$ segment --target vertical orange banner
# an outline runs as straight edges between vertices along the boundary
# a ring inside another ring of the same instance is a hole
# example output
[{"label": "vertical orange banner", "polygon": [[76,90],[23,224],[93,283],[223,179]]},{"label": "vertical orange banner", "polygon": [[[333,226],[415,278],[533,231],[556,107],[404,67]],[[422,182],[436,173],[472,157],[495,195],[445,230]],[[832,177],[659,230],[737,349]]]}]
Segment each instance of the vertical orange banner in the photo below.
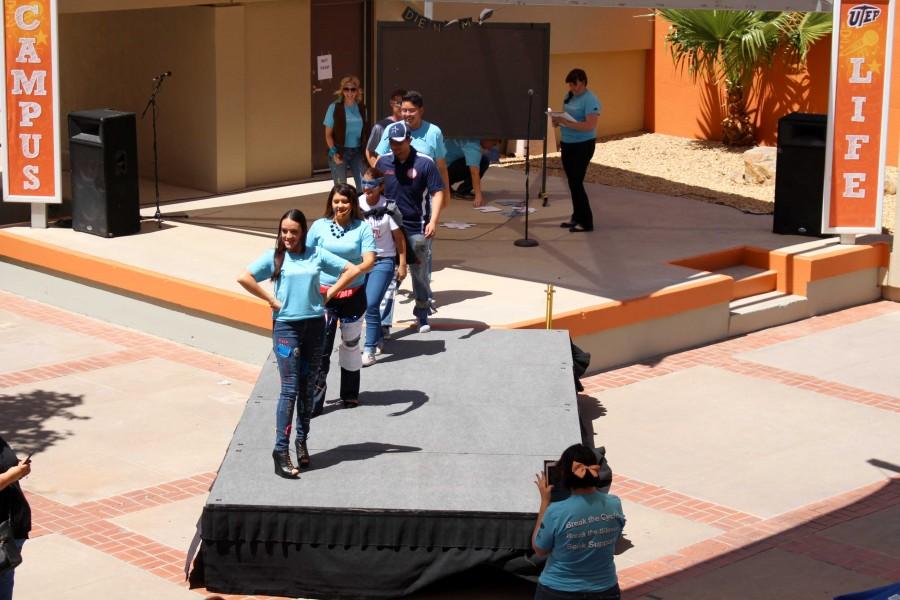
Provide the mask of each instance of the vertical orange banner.
[{"label": "vertical orange banner", "polygon": [[4,0],[3,36],[4,40],[4,64],[2,106],[2,160],[4,201],[56,203],[61,201],[59,144],[57,41],[57,11],[56,0]]},{"label": "vertical orange banner", "polygon": [[884,175],[891,68],[890,64],[893,27],[893,3],[889,0],[876,0],[869,2],[835,2],[834,31],[838,38],[832,52],[829,134],[826,155],[826,168],[822,231],[829,233],[877,233],[881,232]]}]

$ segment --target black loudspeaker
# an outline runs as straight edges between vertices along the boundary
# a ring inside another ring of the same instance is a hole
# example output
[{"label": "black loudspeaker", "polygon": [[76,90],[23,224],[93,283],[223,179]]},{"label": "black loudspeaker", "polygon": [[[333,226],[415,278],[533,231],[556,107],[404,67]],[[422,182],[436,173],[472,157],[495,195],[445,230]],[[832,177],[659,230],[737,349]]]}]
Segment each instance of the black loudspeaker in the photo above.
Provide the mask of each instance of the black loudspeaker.
[{"label": "black loudspeaker", "polygon": [[824,180],[827,119],[825,114],[793,113],[779,119],[775,183],[773,232],[783,234],[821,236],[821,224]]},{"label": "black loudspeaker", "polygon": [[105,237],[113,237],[137,233],[140,228],[138,173],[137,167],[136,114],[105,109],[71,112],[68,118],[72,198],[73,229]]}]

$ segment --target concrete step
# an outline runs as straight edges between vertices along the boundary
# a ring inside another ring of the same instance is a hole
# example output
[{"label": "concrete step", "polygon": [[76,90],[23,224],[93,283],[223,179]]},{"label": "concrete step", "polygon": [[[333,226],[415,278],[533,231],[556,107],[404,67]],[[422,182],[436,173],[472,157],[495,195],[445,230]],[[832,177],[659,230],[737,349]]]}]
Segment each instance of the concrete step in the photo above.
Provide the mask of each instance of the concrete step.
[{"label": "concrete step", "polygon": [[808,299],[803,296],[794,295],[773,291],[732,301],[730,305],[729,336],[735,336],[803,319],[810,316]]}]

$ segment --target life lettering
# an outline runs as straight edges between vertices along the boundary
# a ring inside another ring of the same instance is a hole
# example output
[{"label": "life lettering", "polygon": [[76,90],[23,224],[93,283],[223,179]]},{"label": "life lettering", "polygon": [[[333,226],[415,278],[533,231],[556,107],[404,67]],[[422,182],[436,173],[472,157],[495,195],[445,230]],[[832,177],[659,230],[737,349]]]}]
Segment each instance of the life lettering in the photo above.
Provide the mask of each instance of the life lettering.
[{"label": "life lettering", "polygon": [[[844,183],[843,198],[865,198],[866,190],[862,187],[866,180],[866,174],[857,172],[843,172]],[[843,159],[860,161],[860,152],[865,144],[869,143],[870,135],[849,133],[844,136],[848,147]],[[850,84],[870,85],[872,81],[872,71],[868,70],[863,74],[865,59],[860,57],[849,58],[852,65],[852,72],[849,80]],[[861,123],[865,122],[864,107],[868,97],[864,95],[856,95],[851,97],[853,112],[850,122]]]},{"label": "life lettering", "polygon": [[[15,68],[10,70],[13,81],[11,95],[16,96],[46,96],[46,69],[34,69],[29,76],[24,69]],[[40,27],[41,22],[38,17],[40,10],[39,4],[19,6],[15,12],[15,24],[22,32],[30,32]],[[36,37],[18,37],[19,49],[15,62],[23,65],[43,63],[35,47]],[[19,128],[34,128],[34,121],[42,116],[42,108],[39,103],[25,100],[18,100]],[[20,133],[18,137],[21,145],[21,153],[27,159],[35,159],[40,155],[42,134]],[[38,166],[25,164],[22,171],[24,178],[23,188],[27,190],[38,190],[41,186]]]}]

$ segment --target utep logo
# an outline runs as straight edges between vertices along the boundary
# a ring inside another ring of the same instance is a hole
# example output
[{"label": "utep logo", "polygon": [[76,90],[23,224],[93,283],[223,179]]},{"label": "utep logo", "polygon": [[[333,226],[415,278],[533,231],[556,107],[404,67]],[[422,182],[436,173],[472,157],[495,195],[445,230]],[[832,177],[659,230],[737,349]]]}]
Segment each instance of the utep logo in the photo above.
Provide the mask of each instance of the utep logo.
[{"label": "utep logo", "polygon": [[865,4],[852,7],[848,13],[848,19],[847,23],[850,28],[859,28],[871,23],[878,19],[882,11],[880,8],[870,5]]}]

